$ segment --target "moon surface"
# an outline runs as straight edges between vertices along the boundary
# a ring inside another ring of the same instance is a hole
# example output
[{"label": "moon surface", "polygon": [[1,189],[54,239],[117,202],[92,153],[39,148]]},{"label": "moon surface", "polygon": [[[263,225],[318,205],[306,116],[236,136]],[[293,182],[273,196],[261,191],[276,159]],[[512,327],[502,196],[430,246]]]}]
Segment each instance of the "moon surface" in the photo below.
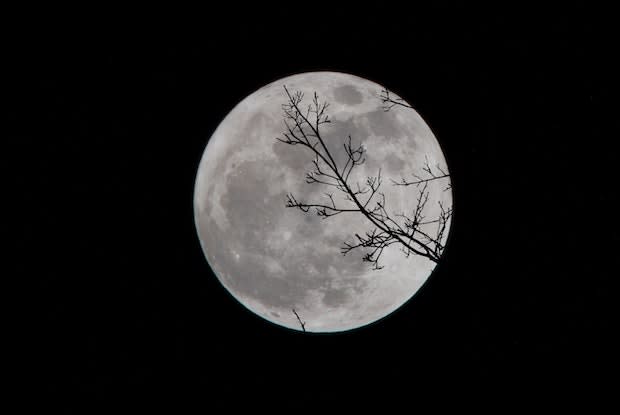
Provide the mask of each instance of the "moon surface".
[{"label": "moon surface", "polygon": [[[310,332],[337,332],[357,328],[379,320],[399,308],[413,296],[431,274],[435,263],[426,258],[414,255],[406,257],[396,244],[386,248],[380,260],[384,268],[375,271],[362,257],[365,251],[358,249],[343,255],[340,250],[345,241],[353,241],[354,235],[372,229],[372,224],[359,213],[348,213],[326,218],[285,206],[288,192],[305,201],[321,201],[327,189],[323,185],[306,183],[305,175],[312,167],[313,155],[306,149],[276,141],[286,131],[282,107],[287,101],[284,85],[291,91],[302,91],[305,95],[302,106],[310,104],[314,93],[329,104],[327,111],[332,122],[321,126],[321,134],[337,160],[342,159],[344,139],[350,134],[354,143],[362,143],[366,151],[366,162],[356,169],[353,180],[363,184],[367,176],[376,176],[380,167],[388,210],[394,213],[410,213],[415,206],[419,193],[414,186],[394,186],[390,180],[411,179],[413,174],[422,174],[425,161],[449,171],[439,143],[426,123],[414,109],[398,106],[385,111],[380,97],[382,86],[360,77],[337,72],[309,72],[290,76],[271,83],[252,93],[231,110],[214,132],[207,145],[198,168],[194,194],[195,225],[203,251],[217,278],[239,303],[266,320],[291,329],[303,330],[294,310]],[[426,218],[439,215],[438,202],[452,206],[452,194],[440,180],[429,182]]]}]

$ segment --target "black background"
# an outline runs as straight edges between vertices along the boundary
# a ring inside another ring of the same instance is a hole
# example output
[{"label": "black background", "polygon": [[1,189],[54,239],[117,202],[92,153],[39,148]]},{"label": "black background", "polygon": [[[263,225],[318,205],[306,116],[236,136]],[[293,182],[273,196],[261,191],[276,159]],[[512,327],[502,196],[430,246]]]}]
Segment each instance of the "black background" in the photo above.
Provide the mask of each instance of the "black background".
[{"label": "black background", "polygon": [[[29,286],[24,308],[25,348],[31,398],[53,409],[86,413],[123,401],[123,408],[207,408],[230,393],[234,405],[246,403],[280,407],[289,399],[303,404],[341,400],[348,405],[373,400],[418,402],[434,391],[445,396],[436,402],[452,401],[455,392],[467,390],[468,401],[482,403],[501,395],[506,405],[547,395],[567,402],[583,397],[597,401],[608,393],[606,376],[611,373],[611,282],[617,234],[616,190],[611,179],[618,157],[613,145],[614,114],[606,104],[612,95],[612,38],[602,13],[573,2],[548,14],[538,10],[477,10],[464,6],[406,10],[387,7],[350,12],[323,5],[304,12],[282,9],[257,14],[242,7],[244,14],[210,11],[185,19],[139,17],[122,22],[82,17],[69,25],[53,22],[16,25],[7,38],[10,98],[8,143],[17,144],[25,156],[20,170],[12,170],[24,214],[15,244],[27,257],[18,264],[17,276]],[[454,180],[455,216],[446,259],[409,304],[369,327],[335,335],[306,335],[271,325],[240,306],[213,276],[200,249],[193,222],[193,186],[198,163],[210,135],[236,103],[262,85],[293,73],[316,70],[345,71],[379,82],[409,101],[429,124],[442,144]]]}]

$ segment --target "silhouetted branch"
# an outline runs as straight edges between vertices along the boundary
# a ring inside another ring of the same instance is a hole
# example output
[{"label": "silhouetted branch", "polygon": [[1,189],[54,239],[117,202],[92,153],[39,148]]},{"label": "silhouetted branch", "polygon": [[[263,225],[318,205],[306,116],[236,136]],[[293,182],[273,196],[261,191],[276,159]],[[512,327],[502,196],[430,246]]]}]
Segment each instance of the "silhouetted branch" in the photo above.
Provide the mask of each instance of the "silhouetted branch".
[{"label": "silhouetted branch", "polygon": [[383,109],[387,112],[395,106],[402,106],[408,108],[414,108],[400,98],[393,98],[388,90],[385,88],[381,90],[380,97],[382,101],[383,105]]},{"label": "silhouetted branch", "polygon": [[301,319],[297,312],[296,313],[295,309],[292,309],[292,311],[295,315],[301,326],[303,331],[305,332],[305,324],[307,324],[303,321]]},{"label": "silhouetted branch", "polygon": [[[410,215],[400,214],[394,215],[389,212],[385,195],[380,190],[382,183],[381,168],[375,176],[368,176],[363,186],[358,182],[351,182],[352,173],[356,168],[365,163],[365,148],[361,143],[355,145],[350,134],[344,139],[343,146],[347,159],[341,167],[337,164],[322,138],[321,126],[330,122],[326,110],[329,104],[320,102],[318,95],[314,93],[312,103],[303,111],[302,106],[304,95],[299,91],[292,93],[284,86],[288,101],[282,106],[286,130],[283,134],[283,138],[277,138],[280,142],[290,145],[300,145],[313,153],[312,168],[306,175],[306,182],[310,184],[319,184],[340,192],[344,202],[335,199],[332,193],[324,193],[324,202],[307,202],[299,200],[292,194],[287,195],[286,206],[299,209],[306,213],[312,210],[324,219],[343,213],[359,213],[372,225],[372,229],[362,234],[355,234],[355,241],[345,241],[341,251],[343,256],[358,248],[366,250],[361,260],[371,263],[374,269],[380,269],[379,260],[385,248],[398,243],[405,255],[415,254],[425,257],[434,262],[438,262],[444,247],[443,240],[446,227],[451,215],[451,209],[446,209],[440,204],[441,213],[437,219],[425,220],[424,213],[429,198],[428,182],[448,177],[444,171],[437,167],[438,173],[431,169],[427,161],[422,171],[428,176],[424,178],[416,176],[416,182],[393,182],[405,186],[414,184],[421,185],[418,199],[415,207]],[[391,105],[386,111],[396,105],[412,108],[400,99],[393,100],[385,89],[382,101]],[[437,224],[437,231],[431,236],[428,227],[433,224]]]},{"label": "silhouetted branch", "polygon": [[[415,185],[417,186],[426,184],[432,181],[438,180],[451,177],[438,165],[434,168],[440,173],[436,173],[430,165],[427,157],[425,157],[425,164],[422,169],[425,174],[425,177],[416,174],[412,174],[415,180],[411,181],[408,181],[403,178],[399,181],[391,180],[394,185],[403,186],[408,186]],[[451,189],[451,184],[449,181],[447,185],[444,189],[444,191]]]}]

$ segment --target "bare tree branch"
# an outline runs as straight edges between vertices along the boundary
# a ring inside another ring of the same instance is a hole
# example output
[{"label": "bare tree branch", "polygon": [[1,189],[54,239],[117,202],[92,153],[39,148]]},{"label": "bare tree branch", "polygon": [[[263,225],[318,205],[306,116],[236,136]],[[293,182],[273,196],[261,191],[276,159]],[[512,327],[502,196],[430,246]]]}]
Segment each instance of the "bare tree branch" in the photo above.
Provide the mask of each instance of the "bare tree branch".
[{"label": "bare tree branch", "polygon": [[292,309],[292,311],[296,317],[299,322],[301,326],[303,331],[305,332],[305,324],[307,324],[303,321],[301,319],[297,312],[296,313],[295,309]]},{"label": "bare tree branch", "polygon": [[[415,185],[417,186],[426,184],[432,181],[448,178],[450,175],[445,172],[439,165],[435,165],[435,169],[440,173],[436,173],[430,165],[427,156],[425,156],[425,164],[422,169],[425,174],[425,177],[420,177],[422,176],[416,174],[412,174],[415,180],[411,181],[408,181],[403,178],[399,181],[391,180],[394,185],[403,186],[408,186]],[[444,191],[451,189],[451,184],[450,181],[444,189]]]},{"label": "bare tree branch", "polygon": [[413,107],[400,98],[393,98],[388,90],[385,88],[381,90],[380,98],[381,98],[383,104],[383,108],[386,112],[390,110],[395,106],[400,106],[412,109]]},{"label": "bare tree branch", "polygon": [[[419,194],[416,205],[410,215],[400,214],[394,215],[388,210],[385,194],[380,191],[382,183],[381,168],[375,176],[369,176],[363,185],[350,180],[355,169],[365,163],[366,151],[362,143],[356,144],[350,135],[343,139],[343,146],[347,159],[342,166],[338,165],[325,143],[321,134],[322,125],[330,123],[326,110],[330,105],[321,101],[315,91],[311,104],[303,111],[302,106],[304,94],[298,91],[292,93],[284,86],[288,101],[282,105],[286,130],[281,137],[276,138],[282,143],[294,146],[299,145],[309,150],[313,156],[312,167],[306,174],[306,183],[325,186],[339,192],[344,202],[335,199],[332,193],[324,193],[324,201],[306,202],[298,199],[292,194],[287,194],[286,207],[296,208],[305,213],[312,211],[324,219],[344,213],[360,213],[373,227],[361,235],[357,233],[353,241],[345,241],[341,251],[343,256],[356,249],[364,249],[362,260],[370,263],[374,269],[382,269],[379,260],[385,249],[394,244],[400,245],[401,249],[406,255],[415,254],[429,259],[434,262],[438,262],[444,248],[443,239],[447,224],[451,217],[451,209],[446,209],[440,204],[441,214],[436,218],[426,220],[424,213],[429,197],[428,183],[432,181],[450,177],[440,167],[436,166],[437,174],[430,166],[427,159],[423,170],[425,177],[414,176],[416,181],[408,182],[404,180],[392,183],[403,186],[418,185]],[[381,97],[384,104],[389,106],[386,111],[397,105],[412,108],[400,99],[392,99],[385,88]],[[437,226],[437,230],[432,236],[427,227],[433,224]]]}]

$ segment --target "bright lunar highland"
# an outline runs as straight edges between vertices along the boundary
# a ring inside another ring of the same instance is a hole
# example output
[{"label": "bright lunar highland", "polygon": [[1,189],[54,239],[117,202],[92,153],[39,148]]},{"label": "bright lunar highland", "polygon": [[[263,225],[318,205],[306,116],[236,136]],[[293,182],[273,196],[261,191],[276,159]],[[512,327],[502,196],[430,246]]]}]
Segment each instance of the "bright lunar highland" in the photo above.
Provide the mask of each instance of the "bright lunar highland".
[{"label": "bright lunar highland", "polygon": [[[437,263],[417,254],[405,255],[398,243],[386,247],[380,259],[383,268],[377,270],[361,259],[368,249],[360,248],[343,255],[341,249],[346,241],[355,241],[355,235],[372,230],[373,224],[358,212],[347,212],[323,219],[312,210],[306,213],[296,208],[286,207],[287,194],[292,193],[300,200],[325,202],[325,193],[332,190],[319,183],[307,183],[306,174],[313,169],[313,155],[300,145],[292,146],[277,140],[287,131],[283,109],[288,100],[287,91],[305,93],[300,105],[305,111],[316,93],[320,102],[330,103],[326,110],[331,122],[321,125],[321,135],[336,160],[344,164],[346,154],[343,145],[348,136],[364,150],[365,162],[356,168],[350,182],[363,185],[367,177],[376,177],[380,168],[382,180],[380,191],[385,195],[386,207],[396,218],[400,213],[411,214],[420,195],[421,186],[399,186],[392,183],[426,177],[424,167],[431,166],[447,174],[448,168],[440,146],[432,131],[418,113],[407,105],[397,105],[387,109],[381,97],[383,86],[353,75],[333,72],[312,72],[290,76],[271,83],[254,92],[235,106],[219,125],[208,142],[197,171],[194,195],[195,222],[199,239],[208,263],[221,283],[240,304],[271,323],[302,331],[301,320],[308,332],[335,332],[353,329],[375,322],[399,308],[413,296],[430,275]],[[424,209],[424,231],[430,235],[438,225],[433,219],[441,214],[440,206],[452,207],[452,193],[448,179],[427,181],[428,199]],[[442,244],[447,240],[450,222],[442,236]],[[345,206],[347,201],[342,197],[337,202]],[[398,101],[398,96],[390,92],[390,97]]]}]

